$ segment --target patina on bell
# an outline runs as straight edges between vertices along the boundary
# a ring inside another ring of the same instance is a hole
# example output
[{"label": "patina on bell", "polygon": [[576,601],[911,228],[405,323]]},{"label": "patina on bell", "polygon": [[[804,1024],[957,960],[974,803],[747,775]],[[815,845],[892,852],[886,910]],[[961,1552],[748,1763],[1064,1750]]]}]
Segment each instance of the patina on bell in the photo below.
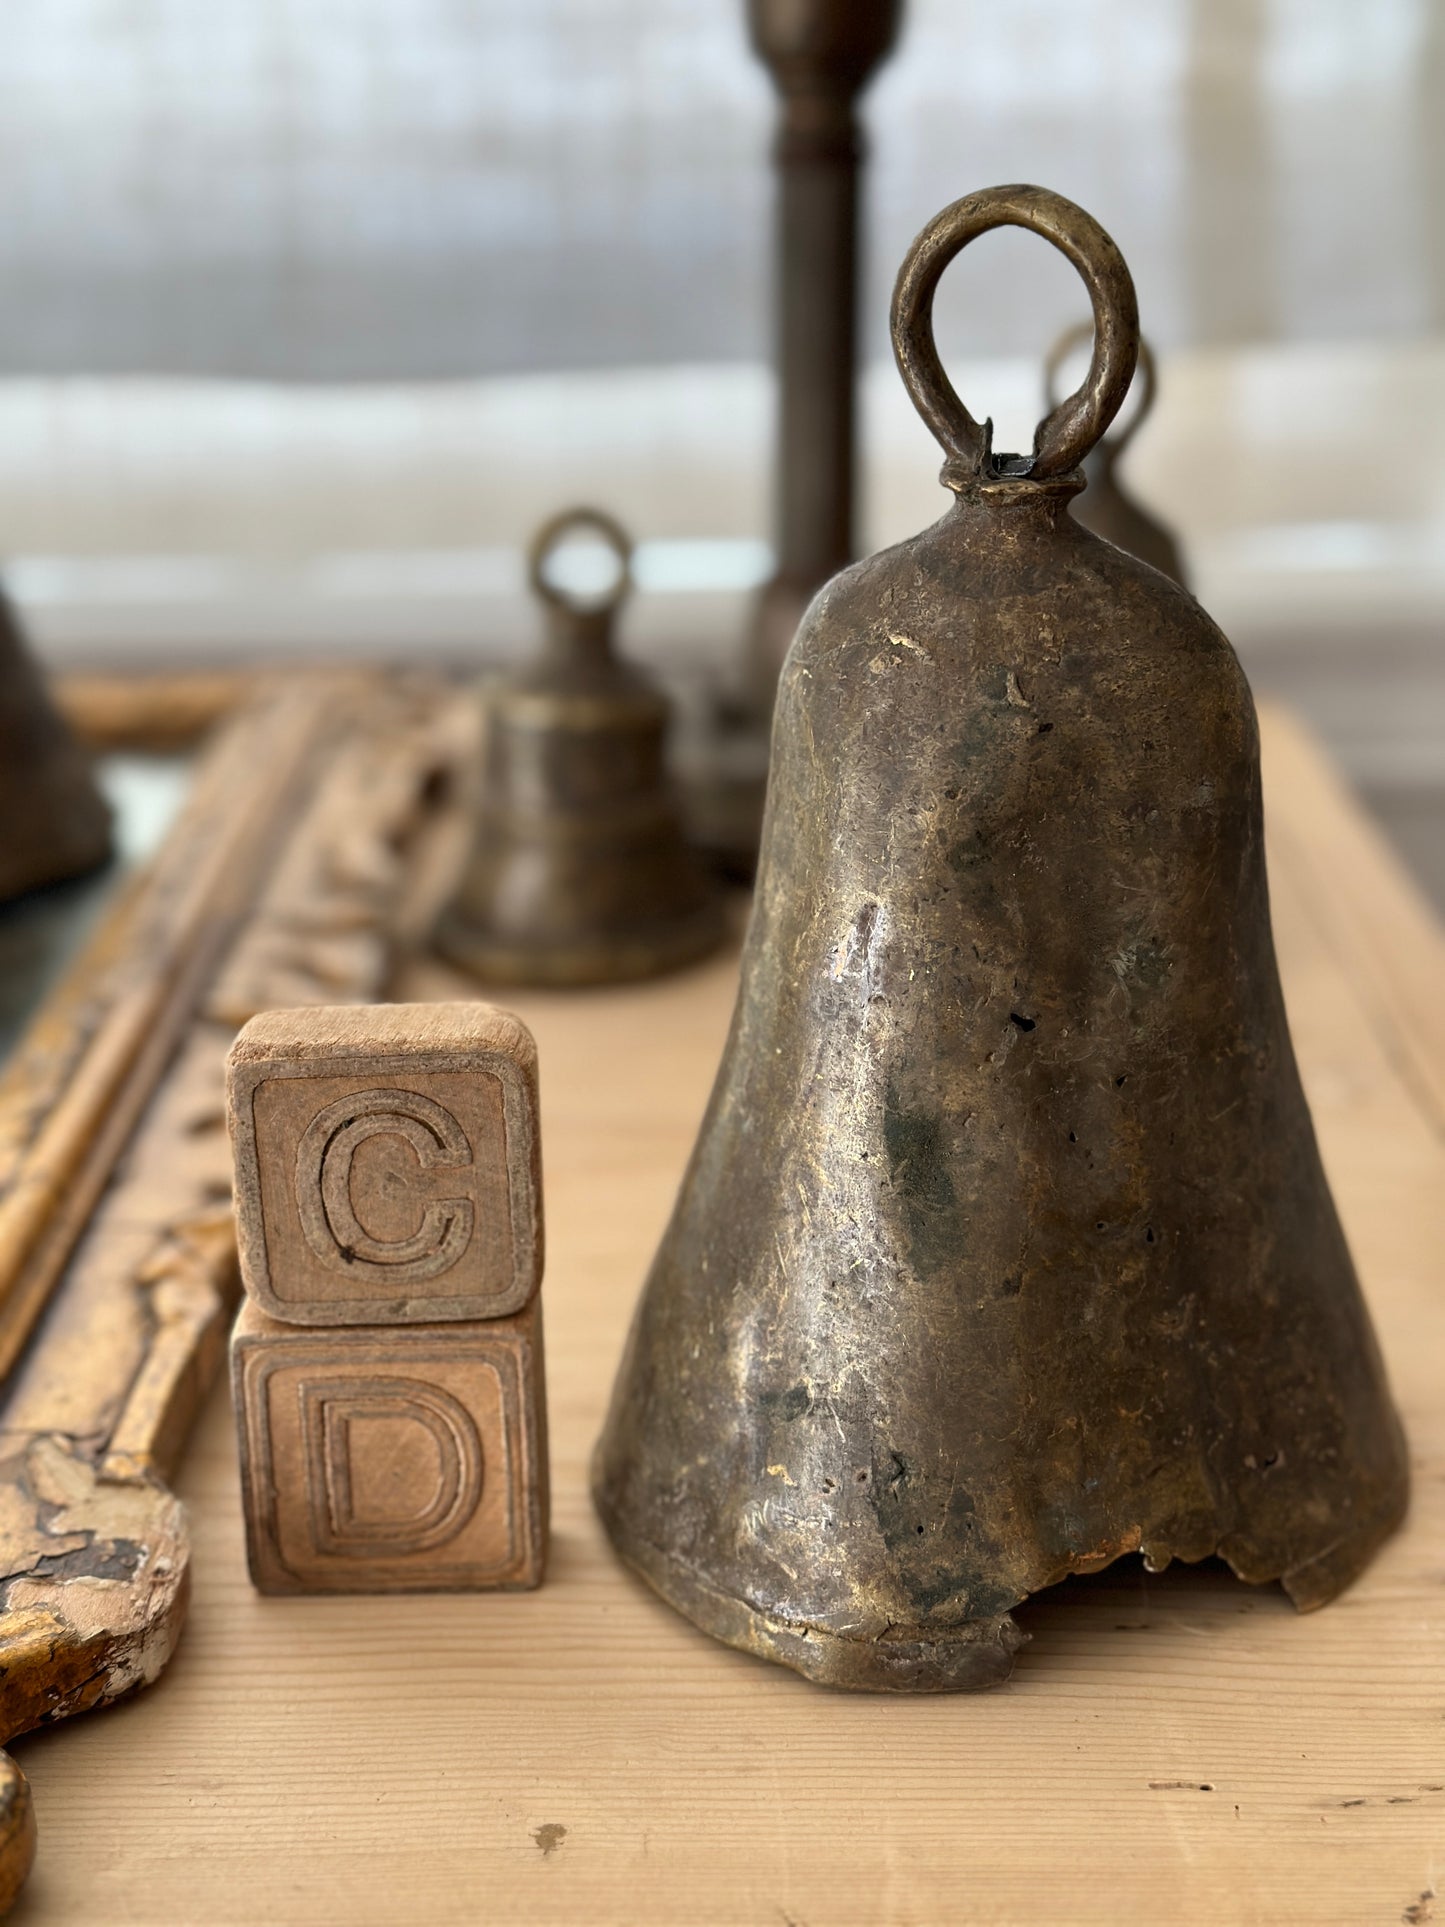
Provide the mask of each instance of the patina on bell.
[{"label": "patina on bell", "polygon": [[[578,508],[551,519],[533,540],[530,581],[547,612],[546,644],[538,659],[486,690],[483,768],[474,847],[456,899],[438,927],[437,946],[450,960],[488,982],[575,985],[642,977],[683,964],[718,944],[725,930],[720,891],[686,841],[665,758],[670,703],[643,673],[618,658],[612,645],[615,614],[630,588],[631,543],[615,521],[601,511]],[[617,569],[612,592],[592,602],[576,599],[549,579],[548,562],[565,539],[578,533],[598,536],[615,550]]]},{"label": "patina on bell", "polygon": [[[1086,487],[1073,508],[1074,517],[1084,526],[1188,587],[1188,579],[1178,540],[1169,528],[1135,496],[1119,475],[1119,461],[1152,411],[1158,393],[1154,357],[1145,338],[1139,337],[1133,413],[1126,425],[1105,435],[1085,454],[1081,469]],[[1050,352],[1045,363],[1045,401],[1050,409],[1058,404],[1055,382],[1066,359],[1092,340],[1092,325],[1084,323],[1063,333]]]},{"label": "patina on bell", "polygon": [[[1404,1511],[1405,1444],[1319,1157],[1286,1026],[1269,924],[1254,705],[1231,646],[1185,591],[1073,521],[1079,463],[1117,410],[1134,369],[1138,328],[1130,276],[1108,235],[1072,204],[1034,187],[1002,187],[958,201],[922,232],[895,290],[894,343],[909,392],[946,450],[951,509],[928,531],[841,573],[814,600],[783,669],[757,895],[732,1030],[700,1136],[639,1308],[594,1466],[595,1499],[617,1550],[676,1607],[715,1637],[834,1685],[909,1691],[983,1687],[1007,1676],[1019,1638],[1010,1610],[1039,1589],[1139,1550],[1152,1567],[1219,1554],[1247,1581],[1281,1580],[1301,1609],[1323,1604],[1356,1576]],[[1041,424],[1032,457],[997,456],[948,383],[931,340],[931,297],[945,265],[968,241],[1001,223],[1032,228],[1072,259],[1092,295],[1096,346],[1085,383]]]}]

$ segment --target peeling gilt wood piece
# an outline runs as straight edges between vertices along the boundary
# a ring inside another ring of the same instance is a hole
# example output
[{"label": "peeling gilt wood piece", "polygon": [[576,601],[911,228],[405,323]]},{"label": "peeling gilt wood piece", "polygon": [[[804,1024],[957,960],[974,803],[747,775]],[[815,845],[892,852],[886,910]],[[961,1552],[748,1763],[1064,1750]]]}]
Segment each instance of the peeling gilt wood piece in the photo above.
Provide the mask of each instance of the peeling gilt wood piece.
[{"label": "peeling gilt wood piece", "polygon": [[265,1593],[513,1589],[535,1587],[543,1577],[548,1511],[547,1453],[540,1305],[536,1302],[514,1317],[444,1324],[307,1329],[272,1320],[248,1299],[238,1321],[231,1351],[249,1562],[254,1584]]},{"label": "peeling gilt wood piece", "polygon": [[135,676],[72,672],[57,677],[53,686],[58,708],[77,736],[92,749],[123,749],[162,752],[189,748],[264,688],[283,680],[278,676],[245,671],[192,671]]},{"label": "peeling gilt wood piece", "polygon": [[235,937],[258,887],[310,785],[309,769],[331,729],[326,693],[315,687],[293,701],[264,704],[240,717],[199,772],[195,792],[152,867],[137,879],[20,1046],[0,1081],[0,1375],[9,1373],[152,1091],[194,1016],[197,1003]]},{"label": "peeling gilt wood piece", "polygon": [[33,1803],[28,1782],[8,1755],[0,1754],[0,1917],[8,1914],[33,1864],[36,1841]]},{"label": "peeling gilt wood piece", "polygon": [[[382,982],[392,950],[415,942],[434,920],[465,848],[453,801],[474,753],[476,726],[468,699],[439,700],[434,686],[390,684],[385,692],[385,726],[349,731],[330,756],[325,786],[313,786],[244,927],[206,996],[208,1013],[234,1029],[265,1008],[367,1000],[354,987]],[[413,832],[420,810],[438,832],[418,849]],[[432,862],[429,844],[441,845],[442,865]]]},{"label": "peeling gilt wood piece", "polygon": [[[238,1291],[224,1115],[224,1058],[247,995],[261,1002],[376,998],[392,961],[386,934],[417,911],[415,872],[431,875],[429,841],[446,812],[450,704],[372,677],[318,677],[263,691],[225,726],[201,763],[188,804],[153,864],[127,887],[0,1077],[0,1741],[113,1700],[158,1676],[172,1652],[185,1611],[188,1549],[183,1513],[167,1489],[193,1415],[223,1356],[226,1325]],[[24,1777],[0,1754],[0,1903],[20,1886],[34,1845]],[[317,954],[312,935],[340,905],[356,941],[342,953]],[[283,875],[307,880],[309,917],[298,920],[266,881]],[[355,781],[359,745],[376,780],[370,788]]]}]

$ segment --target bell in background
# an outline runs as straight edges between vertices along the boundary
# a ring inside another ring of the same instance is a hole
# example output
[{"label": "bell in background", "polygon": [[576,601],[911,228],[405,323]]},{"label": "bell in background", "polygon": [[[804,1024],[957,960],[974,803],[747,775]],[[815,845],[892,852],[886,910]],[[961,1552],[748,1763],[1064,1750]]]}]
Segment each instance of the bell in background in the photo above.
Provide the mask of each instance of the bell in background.
[{"label": "bell in background", "polygon": [[[1187,577],[1177,539],[1170,530],[1140,504],[1119,478],[1117,464],[1152,409],[1158,392],[1154,358],[1147,341],[1140,336],[1135,383],[1135,412],[1126,426],[1102,437],[1083,459],[1082,470],[1086,488],[1074,511],[1076,519],[1084,526],[1187,587]],[[1091,340],[1092,327],[1086,322],[1060,336],[1045,362],[1045,405],[1050,410],[1059,404],[1056,381],[1066,360]]]},{"label": "bell in background", "polygon": [[111,814],[92,776],[90,761],[58,711],[30,652],[8,599],[0,589],[0,840],[0,901],[95,869],[111,855]]},{"label": "bell in background", "polygon": [[[676,1607],[712,1635],[831,1685],[911,1691],[983,1687],[1008,1675],[1020,1637],[1010,1610],[1040,1588],[1139,1551],[1151,1569],[1219,1554],[1247,1581],[1281,1580],[1299,1608],[1322,1605],[1360,1572],[1407,1504],[1405,1446],[1317,1149],[1286,1026],[1266,899],[1256,714],[1234,651],[1187,592],[1073,521],[1080,465],[1124,399],[1138,351],[1134,289],[1120,253],[1095,221],[1056,194],[1015,185],[951,205],[915,241],[895,289],[892,338],[907,388],[943,448],[953,504],[933,528],[838,575],[811,605],[782,674],[757,893],[732,1029],[700,1136],[638,1310],[594,1464],[594,1497],[617,1550]],[[1032,456],[1001,455],[949,385],[932,342],[931,300],[945,265],[978,234],[1008,223],[1042,234],[1072,260],[1092,296],[1096,347],[1085,383],[1041,423]]]},{"label": "bell in background", "polygon": [[[686,843],[665,766],[668,701],[641,673],[615,658],[612,641],[613,619],[630,586],[630,542],[610,516],[580,508],[551,519],[535,538],[530,560],[531,585],[547,609],[546,646],[538,661],[486,691],[483,783],[474,848],[458,895],[437,932],[438,947],[446,957],[485,981],[546,985],[578,985],[642,977],[680,965],[716,946],[725,930],[720,894]],[[567,537],[591,531],[617,554],[616,586],[599,602],[576,601],[547,578],[547,564]]]}]

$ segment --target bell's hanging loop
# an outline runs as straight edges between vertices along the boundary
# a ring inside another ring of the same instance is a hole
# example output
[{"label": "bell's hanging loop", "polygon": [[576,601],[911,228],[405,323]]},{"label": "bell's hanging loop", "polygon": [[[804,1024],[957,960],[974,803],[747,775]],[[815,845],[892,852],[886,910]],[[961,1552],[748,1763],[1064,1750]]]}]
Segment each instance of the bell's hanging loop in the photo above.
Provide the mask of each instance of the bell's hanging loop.
[{"label": "bell's hanging loop", "polygon": [[[545,603],[567,609],[616,611],[632,591],[633,543],[621,525],[606,512],[582,505],[560,512],[548,519],[535,533],[529,546],[527,560],[529,584],[537,597]],[[579,599],[553,580],[546,565],[568,537],[578,532],[590,532],[600,537],[614,552],[619,570],[614,585],[597,596]]]},{"label": "bell's hanging loop", "polygon": [[[1111,237],[1091,216],[1058,194],[1027,184],[987,189],[954,202],[926,225],[911,247],[898,274],[892,302],[891,331],[896,360],[909,396],[946,454],[943,484],[955,488],[972,479],[1004,474],[1048,481],[1077,467],[1106,430],[1122,404],[1133,379],[1139,345],[1137,299],[1128,267]],[[968,244],[1002,225],[1022,227],[1051,242],[1073,263],[1089,292],[1094,318],[1094,348],[1088,372],[1077,390],[1052,410],[1037,429],[1032,458],[993,456],[991,420],[979,423],[961,400],[943,368],[933,337],[933,297],[945,269]]]},{"label": "bell's hanging loop", "polygon": [[[547,609],[558,609],[571,617],[602,615],[613,617],[632,592],[632,539],[617,520],[600,509],[563,509],[560,515],[547,516],[526,550],[526,577],[532,592]],[[573,536],[596,536],[612,553],[618,568],[612,582],[596,594],[578,594],[556,580],[548,565]]]},{"label": "bell's hanging loop", "polygon": [[[529,586],[547,612],[548,637],[555,650],[579,658],[610,656],[614,617],[634,588],[632,570],[633,546],[628,534],[612,516],[591,506],[571,507],[549,518],[538,530],[529,545],[527,561]],[[617,570],[611,584],[595,594],[578,594],[557,581],[549,566],[570,539],[578,535],[595,535],[614,555]]]},{"label": "bell's hanging loop", "polygon": [[[1136,371],[1129,393],[1133,399],[1133,411],[1121,426],[1116,424],[1098,445],[1117,457],[1130,442],[1152,411],[1157,395],[1157,375],[1153,351],[1142,334],[1139,338]],[[1052,411],[1061,404],[1058,385],[1064,366],[1076,352],[1093,340],[1093,328],[1090,322],[1081,322],[1066,330],[1055,342],[1044,361],[1044,391],[1046,408]]]}]

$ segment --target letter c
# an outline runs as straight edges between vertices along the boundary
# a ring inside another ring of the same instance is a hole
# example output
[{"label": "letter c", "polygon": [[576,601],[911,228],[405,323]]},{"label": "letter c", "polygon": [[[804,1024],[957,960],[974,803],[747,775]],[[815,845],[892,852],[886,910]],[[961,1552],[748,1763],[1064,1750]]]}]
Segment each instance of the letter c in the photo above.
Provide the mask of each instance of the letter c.
[{"label": "letter c", "polygon": [[454,1266],[470,1242],[475,1216],[472,1200],[462,1197],[427,1201],[417,1230],[407,1238],[385,1241],[368,1233],[352,1205],[350,1182],[356,1148],[373,1136],[399,1136],[411,1147],[421,1170],[472,1166],[472,1149],[457,1119],[443,1106],[417,1092],[379,1088],[341,1098],[314,1116],[301,1138],[296,1153],[296,1202],[302,1230],[313,1253],[329,1267],[355,1276],[369,1266],[381,1267],[388,1284],[434,1278]]}]

